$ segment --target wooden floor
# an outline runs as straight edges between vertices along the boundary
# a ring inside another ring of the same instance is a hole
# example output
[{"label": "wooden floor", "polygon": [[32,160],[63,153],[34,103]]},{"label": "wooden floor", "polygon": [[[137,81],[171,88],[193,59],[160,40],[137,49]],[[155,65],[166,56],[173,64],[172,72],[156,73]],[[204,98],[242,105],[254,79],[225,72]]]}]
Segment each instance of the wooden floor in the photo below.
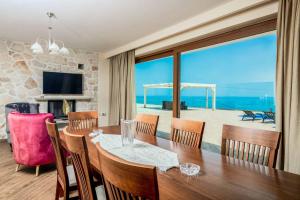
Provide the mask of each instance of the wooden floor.
[{"label": "wooden floor", "polygon": [[[45,166],[40,166],[40,174],[37,178],[35,175],[35,168],[25,167],[27,166],[21,166],[19,171],[15,173],[16,164],[9,146],[6,142],[0,141],[0,200],[53,200],[55,196],[56,182],[56,170],[55,165]],[[166,138],[166,140],[169,136],[163,133],[158,133],[158,137]]]},{"label": "wooden floor", "polygon": [[56,180],[56,172],[55,165],[47,166],[40,166],[40,174],[37,178],[35,175],[35,168],[29,168],[21,165],[19,172],[15,172],[16,165],[11,152],[8,144],[0,142],[0,200],[53,200],[55,196]]}]

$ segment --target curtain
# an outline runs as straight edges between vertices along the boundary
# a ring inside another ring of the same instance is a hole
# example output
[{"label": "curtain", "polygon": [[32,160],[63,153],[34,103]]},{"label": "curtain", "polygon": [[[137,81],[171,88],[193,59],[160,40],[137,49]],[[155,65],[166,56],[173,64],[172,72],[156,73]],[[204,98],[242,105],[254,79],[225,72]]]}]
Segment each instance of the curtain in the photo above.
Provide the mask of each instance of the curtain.
[{"label": "curtain", "polygon": [[135,115],[136,106],[135,101],[135,81],[134,77],[135,61],[135,54],[134,50],[119,54],[110,58],[110,70],[109,74],[110,88],[110,97],[109,120],[109,125],[119,125],[121,119],[133,119]]},{"label": "curtain", "polygon": [[300,174],[300,153],[299,149],[300,143],[300,57],[300,53],[299,49],[300,43],[300,0],[280,0],[277,22],[277,58],[276,81],[276,126],[278,131],[282,132],[280,147],[277,162],[277,167],[293,173]]}]

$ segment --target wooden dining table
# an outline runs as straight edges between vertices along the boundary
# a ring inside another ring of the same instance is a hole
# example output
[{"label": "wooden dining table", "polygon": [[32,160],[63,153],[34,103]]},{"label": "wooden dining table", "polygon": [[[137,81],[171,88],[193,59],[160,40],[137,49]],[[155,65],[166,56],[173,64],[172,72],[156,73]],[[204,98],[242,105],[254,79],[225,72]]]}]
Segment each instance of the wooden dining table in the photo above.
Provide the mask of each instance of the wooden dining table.
[{"label": "wooden dining table", "polygon": [[[177,153],[180,163],[195,163],[201,167],[200,173],[195,176],[189,176],[182,174],[178,168],[172,168],[165,172],[157,171],[159,194],[160,199],[184,199],[188,200],[211,199],[237,199],[241,200],[250,199],[281,199],[285,200],[300,199],[300,175],[298,175],[251,163],[238,160],[197,148],[193,148],[161,138],[142,134],[137,134],[136,139],[143,141],[167,150]],[[89,156],[90,162],[96,173],[101,173],[97,154],[96,145],[91,142],[90,131],[83,131],[79,133],[85,135]],[[108,126],[99,128],[106,134],[120,134],[120,126]],[[61,139],[64,144],[64,136],[61,131]]]}]

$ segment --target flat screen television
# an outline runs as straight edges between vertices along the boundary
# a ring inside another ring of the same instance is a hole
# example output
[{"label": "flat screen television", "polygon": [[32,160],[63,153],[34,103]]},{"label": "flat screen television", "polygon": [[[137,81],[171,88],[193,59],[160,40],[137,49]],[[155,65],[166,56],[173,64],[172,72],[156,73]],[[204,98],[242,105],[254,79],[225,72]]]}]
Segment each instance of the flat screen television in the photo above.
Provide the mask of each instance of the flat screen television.
[{"label": "flat screen television", "polygon": [[44,71],[43,74],[43,93],[46,94],[82,94],[83,92],[83,83],[82,74],[61,73],[55,72],[48,72]]}]

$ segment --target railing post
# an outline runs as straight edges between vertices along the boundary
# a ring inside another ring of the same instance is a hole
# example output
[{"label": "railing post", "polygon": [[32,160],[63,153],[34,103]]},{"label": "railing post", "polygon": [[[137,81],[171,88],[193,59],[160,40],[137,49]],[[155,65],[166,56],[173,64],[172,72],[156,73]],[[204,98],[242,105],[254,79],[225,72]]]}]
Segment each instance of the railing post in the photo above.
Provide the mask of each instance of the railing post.
[{"label": "railing post", "polygon": [[212,88],[212,109],[213,111],[216,110],[216,88]]}]

